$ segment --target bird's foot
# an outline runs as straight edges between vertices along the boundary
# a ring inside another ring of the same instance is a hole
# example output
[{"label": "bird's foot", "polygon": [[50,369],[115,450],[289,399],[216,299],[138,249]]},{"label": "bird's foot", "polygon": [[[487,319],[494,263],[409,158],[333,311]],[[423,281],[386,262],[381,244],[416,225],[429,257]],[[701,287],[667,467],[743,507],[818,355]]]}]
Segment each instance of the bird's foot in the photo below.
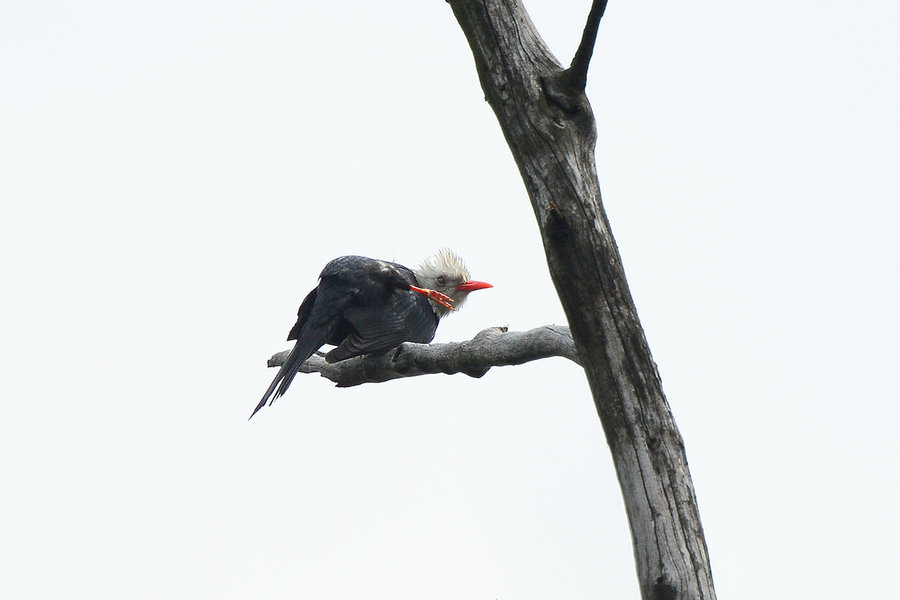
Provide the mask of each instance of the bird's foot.
[{"label": "bird's foot", "polygon": [[446,295],[431,289],[421,288],[411,285],[410,289],[419,293],[451,310],[455,310],[452,304],[453,299]]}]

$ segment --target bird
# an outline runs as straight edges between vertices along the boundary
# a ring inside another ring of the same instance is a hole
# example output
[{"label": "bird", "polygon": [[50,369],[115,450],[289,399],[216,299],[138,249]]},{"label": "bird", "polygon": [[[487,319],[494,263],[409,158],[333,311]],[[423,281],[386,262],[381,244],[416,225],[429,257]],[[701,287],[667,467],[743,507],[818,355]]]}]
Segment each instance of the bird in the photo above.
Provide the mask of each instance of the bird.
[{"label": "bird", "polygon": [[326,264],[319,277],[318,284],[304,299],[299,308],[296,322],[286,339],[296,343],[251,415],[251,419],[266,403],[270,405],[286,392],[303,362],[324,345],[329,344],[336,346],[325,354],[325,360],[331,363],[362,355],[384,353],[406,342],[429,343],[433,338],[440,319],[460,308],[470,292],[493,287],[490,283],[470,279],[468,270],[459,255],[443,247],[414,269],[392,262],[354,255],[338,257]]}]

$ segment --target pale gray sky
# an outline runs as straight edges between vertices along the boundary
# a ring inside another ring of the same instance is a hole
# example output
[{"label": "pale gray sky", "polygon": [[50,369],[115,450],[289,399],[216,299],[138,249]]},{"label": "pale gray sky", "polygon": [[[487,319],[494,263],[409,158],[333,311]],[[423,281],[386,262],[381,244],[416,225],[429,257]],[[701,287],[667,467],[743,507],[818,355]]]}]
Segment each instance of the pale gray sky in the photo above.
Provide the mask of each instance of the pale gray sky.
[{"label": "pale gray sky", "polygon": [[[598,420],[581,371],[561,358],[492,371],[481,380],[440,376],[339,391],[318,377],[302,376],[275,406],[245,421],[273,375],[264,360],[283,348],[298,304],[328,259],[353,252],[413,264],[440,245],[466,256],[473,276],[496,284],[439,327],[437,341],[464,340],[488,325],[522,329],[563,321],[524,188],[481,90],[466,43],[445,2],[100,2],[0,1],[0,248],[3,254],[0,463],[4,491],[0,531],[0,596],[7,598],[295,598],[454,599],[637,598],[638,592],[624,508]],[[672,410],[685,438],[719,596],[733,599],[878,597],[894,587],[900,483],[897,392],[900,117],[900,6],[894,1],[721,3],[611,2],[602,25],[588,89],[598,121],[598,165],[606,207]],[[525,0],[534,20],[559,59],[567,63],[578,41],[589,1]]]}]

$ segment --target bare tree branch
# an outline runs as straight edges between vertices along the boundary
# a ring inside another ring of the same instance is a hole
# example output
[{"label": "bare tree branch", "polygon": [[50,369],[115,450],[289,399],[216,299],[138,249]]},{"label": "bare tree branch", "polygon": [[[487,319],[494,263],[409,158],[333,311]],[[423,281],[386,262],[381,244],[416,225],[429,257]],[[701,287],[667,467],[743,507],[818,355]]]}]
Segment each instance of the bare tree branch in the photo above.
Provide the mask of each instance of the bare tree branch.
[{"label": "bare tree branch", "polygon": [[[484,375],[491,367],[515,365],[552,356],[564,357],[579,363],[568,326],[542,326],[525,332],[509,332],[506,327],[494,327],[483,330],[469,341],[440,344],[427,344],[405,343],[392,352],[350,359],[328,364],[321,355],[313,355],[300,368],[300,373],[318,373],[342,387],[349,387],[366,383],[375,383],[403,377],[440,373],[451,374],[462,373],[476,378]],[[289,353],[285,351],[273,355],[268,362],[268,367],[280,367]]]},{"label": "bare tree branch", "polygon": [[607,0],[594,0],[590,11],[580,44],[566,73],[570,84],[579,91],[585,91],[587,74],[600,22],[605,11]]}]

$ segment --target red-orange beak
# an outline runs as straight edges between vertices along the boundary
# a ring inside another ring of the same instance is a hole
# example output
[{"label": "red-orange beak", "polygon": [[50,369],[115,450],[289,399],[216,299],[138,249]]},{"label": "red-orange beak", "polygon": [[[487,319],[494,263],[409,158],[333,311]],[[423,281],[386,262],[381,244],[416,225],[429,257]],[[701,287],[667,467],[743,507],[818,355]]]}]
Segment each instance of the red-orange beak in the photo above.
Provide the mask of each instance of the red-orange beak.
[{"label": "red-orange beak", "polygon": [[491,288],[493,287],[493,285],[485,282],[477,281],[467,281],[459,285],[457,289],[464,292],[469,292],[482,289]]}]

